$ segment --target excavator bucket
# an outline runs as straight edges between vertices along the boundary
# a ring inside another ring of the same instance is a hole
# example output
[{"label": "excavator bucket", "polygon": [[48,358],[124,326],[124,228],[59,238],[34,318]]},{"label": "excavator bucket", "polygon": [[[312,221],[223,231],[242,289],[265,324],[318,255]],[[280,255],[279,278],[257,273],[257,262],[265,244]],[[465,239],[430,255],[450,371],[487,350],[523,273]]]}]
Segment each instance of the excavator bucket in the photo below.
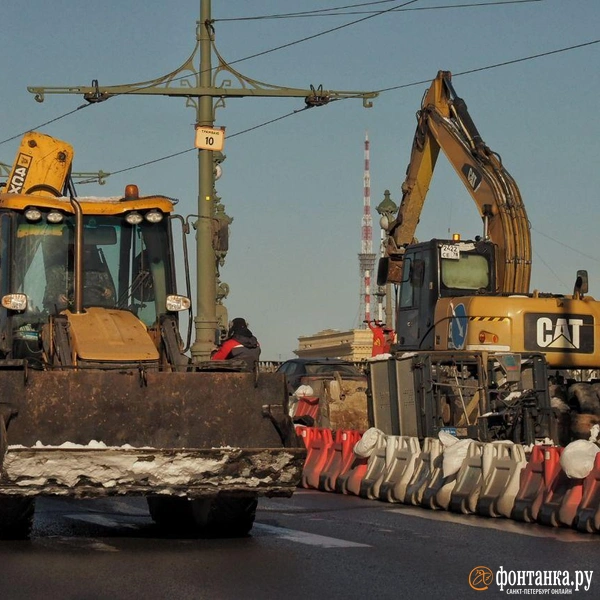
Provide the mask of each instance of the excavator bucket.
[{"label": "excavator bucket", "polygon": [[148,371],[140,370],[59,370],[41,371],[16,368],[4,372],[3,394],[0,401],[0,458],[0,495],[64,495],[83,497],[130,494],[186,496],[190,498],[232,493],[290,496],[300,481],[305,452],[298,442],[282,398],[287,396],[283,375],[262,373],[256,382],[253,374],[225,372],[168,372]]}]

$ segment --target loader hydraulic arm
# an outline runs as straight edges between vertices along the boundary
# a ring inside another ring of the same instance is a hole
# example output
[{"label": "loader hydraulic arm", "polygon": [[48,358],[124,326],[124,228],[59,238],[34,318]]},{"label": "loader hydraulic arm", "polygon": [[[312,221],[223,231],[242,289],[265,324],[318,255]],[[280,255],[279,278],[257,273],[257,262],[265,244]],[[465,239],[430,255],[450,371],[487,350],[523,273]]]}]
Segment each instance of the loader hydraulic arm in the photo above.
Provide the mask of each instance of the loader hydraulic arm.
[{"label": "loader hydraulic arm", "polygon": [[47,135],[32,131],[24,135],[15,161],[10,171],[5,189],[6,193],[27,194],[32,194],[55,197],[63,195],[67,191],[74,153],[71,145]]},{"label": "loader hydraulic arm", "polygon": [[401,282],[402,258],[406,246],[414,242],[414,235],[433,174],[440,149],[444,152],[453,167],[471,195],[484,221],[484,238],[497,245],[497,291],[508,293],[528,293],[531,268],[531,250],[530,227],[519,190],[514,180],[503,166],[500,157],[489,149],[482,139],[468,112],[465,102],[457,96],[451,83],[451,72],[440,71],[423,99],[405,180],[402,186],[403,195],[396,219],[387,227],[386,252],[386,267],[379,272],[378,281]]}]

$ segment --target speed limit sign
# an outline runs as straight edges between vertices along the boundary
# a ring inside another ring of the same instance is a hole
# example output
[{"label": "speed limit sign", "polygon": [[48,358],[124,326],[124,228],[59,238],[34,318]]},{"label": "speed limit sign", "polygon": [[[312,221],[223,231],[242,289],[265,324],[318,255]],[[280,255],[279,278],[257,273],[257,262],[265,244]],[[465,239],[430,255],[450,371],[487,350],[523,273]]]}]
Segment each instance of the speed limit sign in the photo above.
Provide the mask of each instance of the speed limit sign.
[{"label": "speed limit sign", "polygon": [[204,149],[218,151],[222,151],[224,144],[224,128],[216,128],[196,126],[195,147],[199,149]]}]

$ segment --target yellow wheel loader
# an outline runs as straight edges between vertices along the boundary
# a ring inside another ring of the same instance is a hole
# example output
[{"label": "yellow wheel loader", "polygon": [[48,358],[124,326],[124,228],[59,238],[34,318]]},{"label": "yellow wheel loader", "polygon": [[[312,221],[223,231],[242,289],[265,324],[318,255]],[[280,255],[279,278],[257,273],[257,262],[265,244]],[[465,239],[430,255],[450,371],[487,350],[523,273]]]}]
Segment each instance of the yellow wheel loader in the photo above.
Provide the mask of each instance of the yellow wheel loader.
[{"label": "yellow wheel loader", "polygon": [[190,310],[189,289],[186,296],[177,294],[172,224],[178,220],[174,214],[175,200],[162,196],[140,196],[137,186],[127,186],[124,195],[110,198],[77,197],[69,175],[74,151],[68,144],[38,133],[26,134],[0,199],[0,538],[25,537],[30,532],[36,496],[90,497],[146,495],[151,515],[161,525],[216,535],[244,535],[252,528],[258,496],[291,496],[299,481],[305,453],[289,420],[284,375],[250,373],[235,362],[193,362],[187,357],[179,328],[179,311]]}]

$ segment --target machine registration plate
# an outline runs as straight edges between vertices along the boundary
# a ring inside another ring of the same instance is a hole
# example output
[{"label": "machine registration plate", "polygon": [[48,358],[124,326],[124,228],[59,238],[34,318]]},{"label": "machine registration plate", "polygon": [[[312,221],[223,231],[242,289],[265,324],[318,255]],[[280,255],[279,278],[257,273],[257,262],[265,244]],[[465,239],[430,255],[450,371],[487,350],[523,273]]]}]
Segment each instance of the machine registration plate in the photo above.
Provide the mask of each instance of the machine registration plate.
[{"label": "machine registration plate", "polygon": [[441,246],[441,259],[447,259],[460,260],[460,251],[458,245],[446,244]]}]

